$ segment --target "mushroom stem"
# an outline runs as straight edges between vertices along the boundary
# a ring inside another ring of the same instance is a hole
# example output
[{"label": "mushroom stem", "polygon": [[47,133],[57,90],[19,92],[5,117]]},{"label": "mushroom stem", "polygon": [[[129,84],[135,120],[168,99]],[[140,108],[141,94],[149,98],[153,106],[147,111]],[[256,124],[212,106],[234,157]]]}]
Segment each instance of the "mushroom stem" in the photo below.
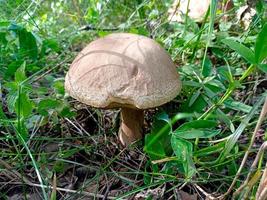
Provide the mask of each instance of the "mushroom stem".
[{"label": "mushroom stem", "polygon": [[124,146],[128,146],[129,145],[137,140],[141,139],[143,137],[142,132],[142,128],[144,121],[144,114],[143,110],[139,110],[128,108],[122,108],[121,111],[121,125],[119,131],[119,137],[121,142]]}]

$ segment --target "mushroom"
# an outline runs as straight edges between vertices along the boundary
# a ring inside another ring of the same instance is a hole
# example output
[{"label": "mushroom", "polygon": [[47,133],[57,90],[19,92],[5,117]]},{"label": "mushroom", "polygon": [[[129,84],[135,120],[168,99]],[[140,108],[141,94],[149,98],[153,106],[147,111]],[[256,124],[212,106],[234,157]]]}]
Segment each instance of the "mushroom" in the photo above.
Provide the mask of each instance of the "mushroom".
[{"label": "mushroom", "polygon": [[[202,22],[203,18],[204,18],[206,13],[208,10],[211,3],[211,0],[200,0],[202,1],[196,0],[175,0],[172,5],[172,7],[168,10],[169,16],[169,20],[173,22],[183,22],[183,15],[189,14],[187,15],[193,20],[197,22]],[[219,9],[221,9],[222,13],[226,14],[225,13],[233,8],[233,1],[231,0],[219,0]],[[227,18],[227,16],[224,16],[225,21]]]},{"label": "mushroom", "polygon": [[119,138],[122,144],[127,146],[137,140],[142,138],[142,128],[144,121],[144,109],[153,108],[166,103],[175,98],[180,91],[181,87],[181,83],[175,65],[165,50],[153,40],[144,36],[126,33],[113,33],[92,42],[82,50],[74,60],[70,67],[65,79],[65,88],[67,93],[74,98],[83,103],[98,108],[103,108],[107,109],[114,108],[121,108],[121,123],[119,131]]}]

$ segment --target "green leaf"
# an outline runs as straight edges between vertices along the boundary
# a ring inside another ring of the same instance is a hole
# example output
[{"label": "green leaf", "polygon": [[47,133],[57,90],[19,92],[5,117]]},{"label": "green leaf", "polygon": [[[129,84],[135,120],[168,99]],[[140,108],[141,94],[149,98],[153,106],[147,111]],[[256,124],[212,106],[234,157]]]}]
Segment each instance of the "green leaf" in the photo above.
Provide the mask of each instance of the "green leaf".
[{"label": "green leaf", "polygon": [[262,62],[267,56],[267,22],[263,27],[256,40],[255,49],[255,55],[256,63],[258,63],[258,64]]},{"label": "green leaf", "polygon": [[206,57],[203,64],[202,74],[204,77],[208,77],[211,73],[212,67],[212,63],[210,59]]},{"label": "green leaf", "polygon": [[17,130],[18,132],[16,133],[20,135],[18,138],[21,143],[23,143],[22,138],[24,141],[28,141],[27,140],[29,137],[29,133],[27,128],[25,124],[25,122],[22,118],[16,125],[17,126]]},{"label": "green leaf", "polygon": [[258,67],[260,70],[266,73],[267,73],[267,64],[259,64]]},{"label": "green leaf", "polygon": [[215,153],[219,153],[224,149],[225,145],[225,141],[218,143],[211,146],[206,147],[198,150],[194,152],[193,151],[193,155],[199,158],[201,157],[205,157],[209,155],[211,155]]},{"label": "green leaf", "polygon": [[1,23],[0,21],[0,30],[4,29],[4,30],[8,28],[10,26],[10,22],[6,21],[2,21]]},{"label": "green leaf", "polygon": [[5,71],[4,78],[6,79],[11,77],[14,76],[14,75],[17,70],[23,63],[23,61],[21,60],[16,60],[18,61],[14,61],[10,63],[7,67],[7,70]]},{"label": "green leaf", "polygon": [[220,92],[224,90],[225,90],[225,86],[223,85],[223,81],[219,81],[219,80],[214,79],[212,80],[211,80],[205,83],[204,85],[210,89],[214,92]]},{"label": "green leaf", "polygon": [[174,152],[178,160],[179,163],[180,161],[183,165],[183,167],[186,177],[186,178],[190,178],[194,176],[196,172],[196,169],[192,159],[193,155],[193,145],[189,142],[180,138],[178,138],[174,136],[172,136],[171,139],[171,145]]},{"label": "green leaf", "polygon": [[53,167],[53,171],[57,172],[58,173],[63,173],[65,169],[66,166],[64,161],[60,160],[57,160]]},{"label": "green leaf", "polygon": [[9,24],[8,29],[9,30],[16,32],[20,30],[25,29],[23,27],[14,23],[9,23],[8,26]]},{"label": "green leaf", "polygon": [[253,51],[242,44],[235,41],[236,40],[230,39],[225,39],[221,41],[232,49],[236,51],[236,52],[250,63],[253,64],[257,63],[256,62],[255,60]]},{"label": "green leaf", "polygon": [[212,128],[216,127],[217,124],[216,121],[208,120],[195,120],[197,121],[193,121],[185,123],[182,125],[177,129],[175,130],[187,130],[191,128]]},{"label": "green leaf", "polygon": [[43,45],[47,47],[45,48],[49,48],[54,51],[58,53],[59,53],[61,49],[60,48],[58,41],[54,39],[47,39],[43,41]]},{"label": "green leaf", "polygon": [[25,28],[24,28],[17,30],[17,31],[19,38],[20,49],[23,57],[26,55],[28,55],[31,59],[36,60],[38,55],[38,49],[36,39],[32,33],[27,31]]},{"label": "green leaf", "polygon": [[183,104],[181,106],[181,112],[192,112],[190,111],[198,113],[204,112],[203,111],[207,105],[208,104],[204,101],[203,96],[201,93],[191,106],[189,106],[189,101],[190,103],[189,98],[187,101],[183,102]]},{"label": "green leaf", "polygon": [[45,55],[48,50],[51,50],[57,53],[59,53],[61,49],[60,48],[59,44],[58,44],[57,40],[51,39],[47,39],[43,41],[42,44],[40,55],[43,56]]},{"label": "green leaf", "polygon": [[167,114],[165,113],[161,113],[156,116],[155,122],[154,120],[152,130],[150,134],[146,134],[145,141],[144,151],[149,155],[152,160],[164,158],[170,149],[170,140],[171,126],[171,122]]},{"label": "green leaf", "polygon": [[176,137],[187,139],[202,138],[210,138],[220,133],[220,130],[215,130],[211,128],[215,128],[216,124],[216,122],[215,121],[207,120],[198,120],[194,121],[185,123],[178,128],[173,132],[173,135]]},{"label": "green leaf", "polygon": [[8,42],[6,38],[6,32],[0,32],[0,44],[3,44],[5,47],[8,43]]},{"label": "green leaf", "polygon": [[54,80],[53,87],[56,93],[62,95],[63,97],[65,93],[64,82],[63,80],[56,80],[55,82]]},{"label": "green leaf", "polygon": [[[18,97],[18,93],[17,90],[15,90],[11,89],[7,95],[7,106],[10,113],[13,113],[15,110],[15,105]],[[8,84],[13,87],[14,86],[18,87],[17,86],[14,82],[12,82]]]},{"label": "green leaf", "polygon": [[15,106],[15,110],[18,116],[20,116],[24,118],[26,118],[32,113],[33,105],[32,101],[29,98],[28,94],[25,93],[27,92],[22,92],[17,99]]},{"label": "green leaf", "polygon": [[70,118],[75,116],[77,114],[75,112],[71,111],[69,106],[66,106],[62,107],[62,108],[59,112],[59,116],[63,117],[67,117]]},{"label": "green leaf", "polygon": [[227,105],[225,106],[234,110],[241,111],[247,113],[249,113],[252,108],[252,107],[245,104],[241,102],[235,101],[231,99],[229,99],[225,101],[224,104]]},{"label": "green leaf", "polygon": [[26,79],[25,70],[26,62],[23,62],[21,66],[16,70],[15,75],[15,81],[18,83],[22,82]]},{"label": "green leaf", "polygon": [[55,109],[60,106],[60,102],[58,100],[52,99],[43,99],[45,100],[40,101],[38,105],[38,111],[41,115],[46,116],[50,113],[47,113],[50,111],[48,110]]},{"label": "green leaf", "polygon": [[188,130],[182,131],[176,130],[174,133],[175,136],[185,139],[189,139],[202,138],[209,138],[213,137],[217,135],[222,131],[218,130],[214,130],[204,129],[206,130],[198,129],[190,129]]},{"label": "green leaf", "polygon": [[189,106],[190,107],[194,104],[196,100],[199,96],[201,94],[200,89],[198,90],[192,95],[190,99],[188,107]]}]

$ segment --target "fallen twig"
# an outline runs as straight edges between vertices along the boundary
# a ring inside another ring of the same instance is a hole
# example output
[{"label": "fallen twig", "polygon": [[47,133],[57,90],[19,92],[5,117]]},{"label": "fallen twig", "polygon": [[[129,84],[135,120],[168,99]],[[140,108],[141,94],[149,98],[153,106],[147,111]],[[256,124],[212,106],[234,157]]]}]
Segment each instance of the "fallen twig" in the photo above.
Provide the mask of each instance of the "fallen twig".
[{"label": "fallen twig", "polygon": [[[260,128],[263,121],[267,113],[267,98],[266,96],[265,102],[263,106],[260,114],[259,119],[257,123],[252,136],[251,139],[249,146],[246,152],[239,168],[232,183],[229,188],[227,192],[219,197],[217,198],[220,199],[225,199],[225,197],[229,195],[231,192],[236,183],[237,180],[240,175],[243,168],[246,162],[250,152],[255,140],[256,136],[257,133]],[[257,156],[254,162],[257,161]]]}]

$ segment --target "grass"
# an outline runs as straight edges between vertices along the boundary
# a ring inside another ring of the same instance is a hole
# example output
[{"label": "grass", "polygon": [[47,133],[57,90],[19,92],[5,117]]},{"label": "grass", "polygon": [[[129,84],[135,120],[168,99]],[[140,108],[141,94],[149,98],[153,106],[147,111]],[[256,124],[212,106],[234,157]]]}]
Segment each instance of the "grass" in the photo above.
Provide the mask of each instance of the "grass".
[{"label": "grass", "polygon": [[[153,1],[136,1],[124,3],[120,1],[75,1],[64,3],[57,1],[30,1],[0,2],[1,11],[0,32],[0,194],[2,199],[16,198],[31,199],[36,196],[40,199],[78,199],[87,198],[128,199],[139,196],[148,199],[160,198],[179,199],[183,192],[192,197],[196,195],[200,198],[211,197],[230,198],[235,194],[237,199],[250,197],[255,199],[258,186],[265,164],[264,145],[266,141],[266,112],[263,106],[266,96],[266,37],[267,29],[265,11],[266,5],[260,0],[257,6],[257,13],[248,30],[243,30],[235,21],[235,10],[243,3],[235,0],[235,7],[229,14],[228,29],[223,22],[214,0],[202,24],[198,25],[188,17],[185,24],[168,22],[166,12],[171,2]],[[165,105],[145,112],[145,126],[146,138],[127,148],[123,148],[118,142],[117,134],[119,121],[119,112],[114,110],[100,110],[83,105],[64,94],[64,76],[76,54],[88,43],[96,38],[108,34],[114,27],[120,31],[136,33],[152,37],[167,49],[177,65],[183,84],[182,92],[176,99]],[[86,31],[78,30],[88,23],[96,29]]]}]

